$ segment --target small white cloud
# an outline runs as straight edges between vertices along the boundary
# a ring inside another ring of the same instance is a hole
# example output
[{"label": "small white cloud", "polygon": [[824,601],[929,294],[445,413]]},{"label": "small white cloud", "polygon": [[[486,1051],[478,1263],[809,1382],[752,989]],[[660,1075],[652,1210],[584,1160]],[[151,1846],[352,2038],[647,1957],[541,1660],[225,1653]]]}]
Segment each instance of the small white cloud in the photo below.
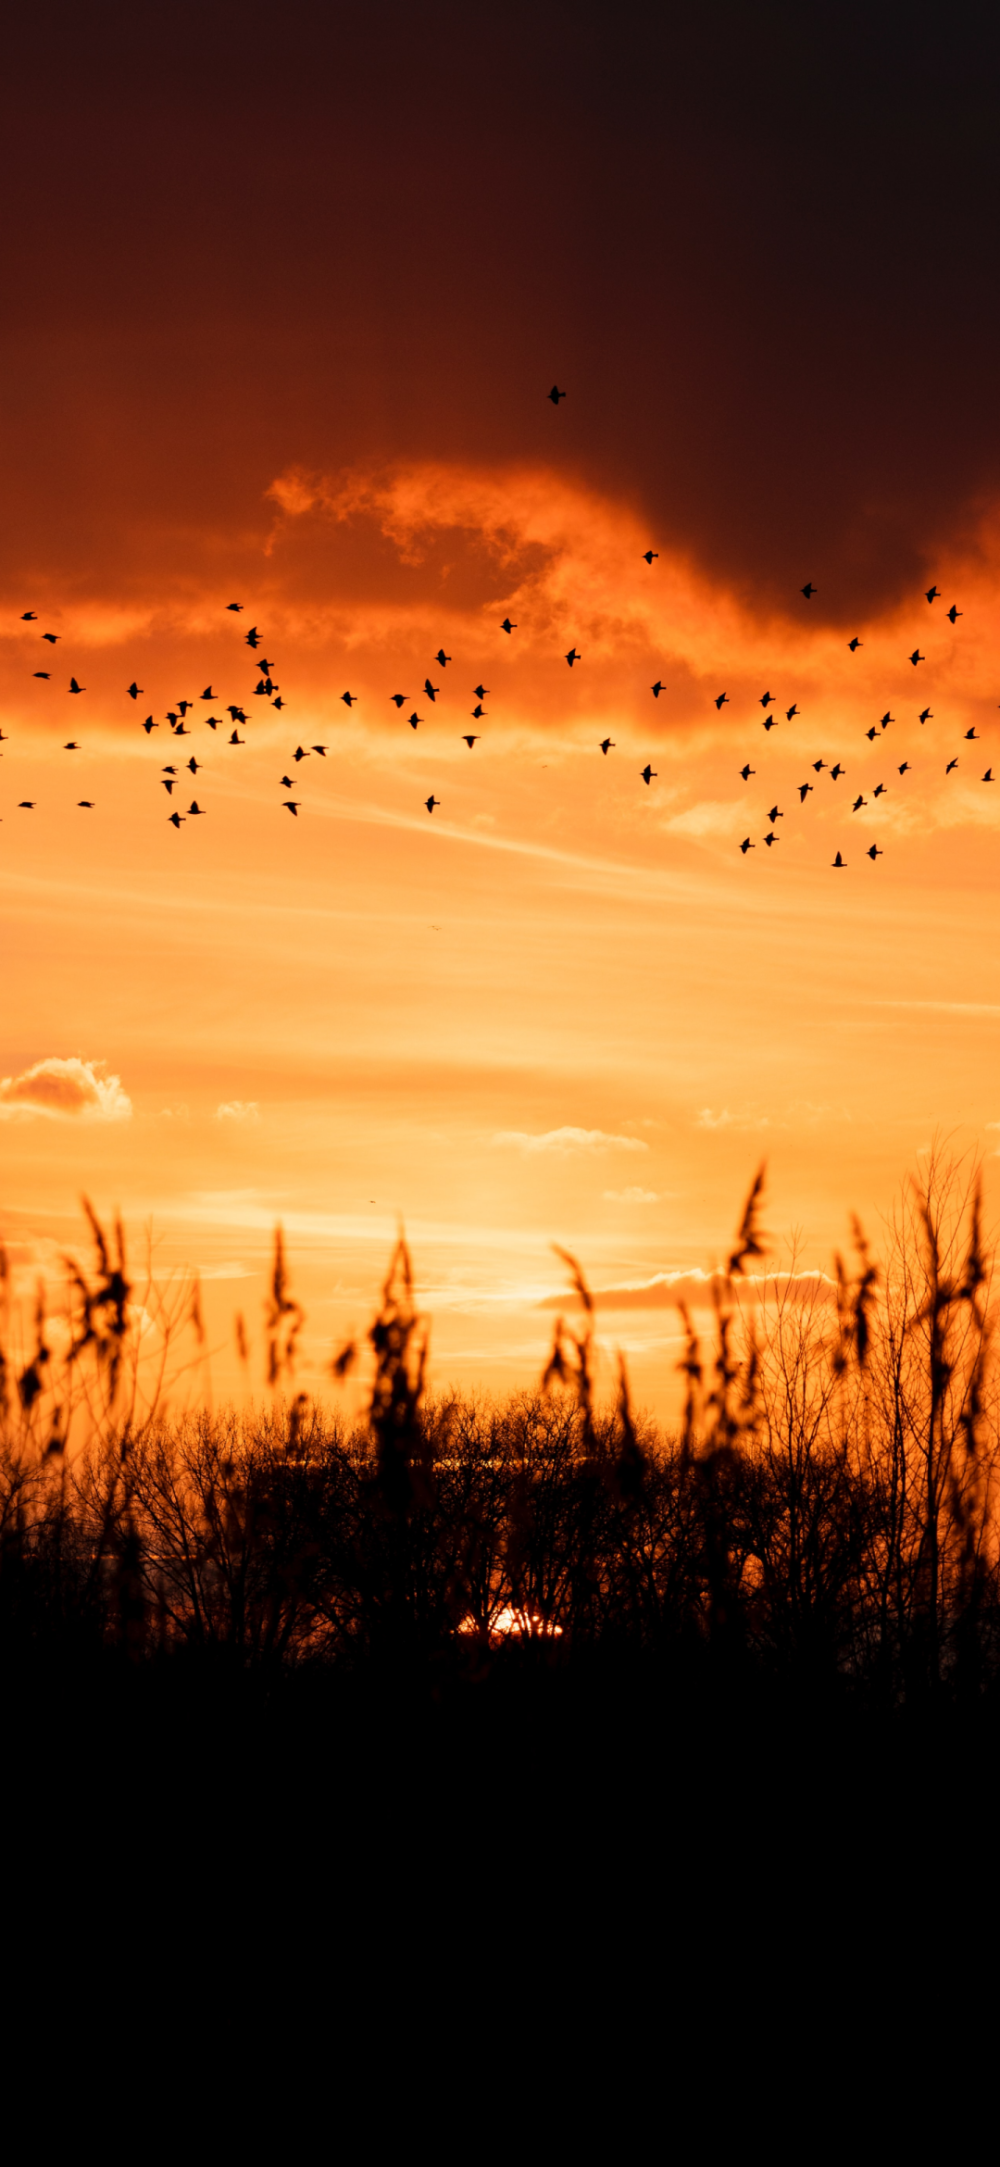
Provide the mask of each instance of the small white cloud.
[{"label": "small white cloud", "polygon": [[716,1113],[710,1108],[704,1108],[696,1116],[696,1125],[700,1128],[714,1130],[732,1126],[742,1131],[767,1129],[771,1124],[768,1117],[755,1117],[746,1113],[733,1115],[726,1107]]},{"label": "small white cloud", "polygon": [[517,1149],[525,1155],[545,1154],[561,1157],[585,1155],[604,1155],[612,1152],[645,1153],[650,1149],[644,1141],[631,1137],[567,1126],[534,1135],[524,1132],[499,1132],[492,1137],[492,1147],[505,1147]]},{"label": "small white cloud", "polygon": [[220,1103],[216,1110],[215,1119],[221,1122],[249,1125],[257,1122],[261,1119],[259,1103],[252,1101],[232,1100],[234,1101]]},{"label": "small white cloud", "polygon": [[15,1077],[0,1080],[0,1117],[40,1116],[54,1118],[75,1118],[93,1121],[119,1121],[131,1118],[132,1105],[117,1075],[104,1076],[99,1073],[106,1065],[102,1062],[89,1062],[76,1057],[65,1059],[50,1056]]},{"label": "small white cloud", "polygon": [[637,1204],[651,1204],[660,1200],[658,1193],[636,1186],[632,1186],[619,1191],[613,1190],[608,1190],[603,1193],[604,1200],[617,1202]]}]

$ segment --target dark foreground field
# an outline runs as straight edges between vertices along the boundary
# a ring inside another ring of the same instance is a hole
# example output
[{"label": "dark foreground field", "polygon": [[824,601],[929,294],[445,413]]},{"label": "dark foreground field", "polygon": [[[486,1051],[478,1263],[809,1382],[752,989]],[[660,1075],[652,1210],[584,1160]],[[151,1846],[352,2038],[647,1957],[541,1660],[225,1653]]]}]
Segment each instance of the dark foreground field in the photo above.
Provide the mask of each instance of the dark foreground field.
[{"label": "dark foreground field", "polygon": [[[623,1371],[615,1404],[595,1404],[589,1294],[574,1266],[573,1325],[560,1324],[540,1389],[504,1401],[424,1397],[424,1335],[401,1243],[369,1338],[373,1375],[367,1418],[352,1427],[294,1390],[295,1342],[301,1322],[278,1245],[269,1311],[266,1411],[167,1414],[144,1383],[124,1250],[93,1222],[94,1268],[73,1273],[61,1334],[39,1303],[33,1346],[5,1352],[0,1561],[0,1667],[6,1728],[23,1776],[115,1766],[139,1786],[236,1779],[243,1796],[306,1780],[344,1808],[393,1800],[402,1824],[429,1783],[463,1822],[510,1829],[555,1798],[586,1823],[630,1795],[702,1824],[769,1798],[803,1827],[895,1771],[914,1800],[943,1785],[958,1800],[992,1770],[1000,1710],[1000,1582],[996,1509],[1000,1416],[990,1339],[989,1274],[975,1194],[940,1173],[903,1205],[877,1263],[859,1238],[855,1267],[828,1289],[776,1281],[766,1304],[749,1300],[761,1247],[754,1189],[701,1348],[689,1327],[686,1421],[673,1437],[632,1412]],[[199,1330],[195,1293],[176,1324]]]}]

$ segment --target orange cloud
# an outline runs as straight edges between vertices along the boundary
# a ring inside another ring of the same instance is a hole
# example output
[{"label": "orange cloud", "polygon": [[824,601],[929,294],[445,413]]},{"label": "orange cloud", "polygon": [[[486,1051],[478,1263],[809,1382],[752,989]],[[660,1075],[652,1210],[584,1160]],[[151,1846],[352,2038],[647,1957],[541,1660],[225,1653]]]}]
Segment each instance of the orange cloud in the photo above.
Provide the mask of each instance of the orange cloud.
[{"label": "orange cloud", "polygon": [[117,1075],[102,1077],[98,1072],[105,1064],[85,1061],[77,1057],[66,1058],[48,1057],[17,1076],[0,1079],[0,1116],[12,1117],[37,1115],[59,1118],[79,1118],[102,1121],[122,1121],[132,1117],[132,1105]]}]

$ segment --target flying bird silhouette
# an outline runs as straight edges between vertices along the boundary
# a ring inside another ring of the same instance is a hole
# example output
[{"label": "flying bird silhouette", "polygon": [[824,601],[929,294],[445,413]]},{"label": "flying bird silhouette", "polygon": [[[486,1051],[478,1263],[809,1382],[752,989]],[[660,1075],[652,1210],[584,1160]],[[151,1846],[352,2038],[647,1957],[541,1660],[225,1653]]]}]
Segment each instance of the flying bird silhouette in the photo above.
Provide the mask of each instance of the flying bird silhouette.
[{"label": "flying bird silhouette", "polygon": [[926,659],[916,648],[908,659],[915,666],[922,661]]},{"label": "flying bird silhouette", "polygon": [[846,869],[845,861],[842,858],[840,851],[838,851],[832,864],[834,869]]},{"label": "flying bird silhouette", "polygon": [[70,684],[68,689],[71,694],[79,694],[85,691],[86,688],[81,687],[75,677],[71,677]]},{"label": "flying bird silhouette", "polygon": [[721,707],[725,704],[728,704],[728,694],[724,692],[714,698],[717,711],[721,711]]},{"label": "flying bird silhouette", "polygon": [[874,741],[878,733],[876,726],[871,726],[865,734],[869,742]]},{"label": "flying bird silhouette", "polygon": [[434,687],[428,677],[425,681],[423,688],[427,696],[432,703],[436,701],[436,695],[439,688]]},{"label": "flying bird silhouette", "polygon": [[615,749],[615,742],[607,738],[600,742],[599,748],[606,757],[609,749]]},{"label": "flying bird silhouette", "polygon": [[418,726],[420,720],[421,720],[415,711],[408,717],[411,728],[415,730]]},{"label": "flying bird silhouette", "polygon": [[280,777],[280,787],[288,789],[294,787],[292,779],[286,776]]},{"label": "flying bird silhouette", "polygon": [[739,772],[746,783],[756,772],[748,763]]},{"label": "flying bird silhouette", "polygon": [[773,832],[767,834],[763,840],[768,847],[780,841],[780,839]]},{"label": "flying bird silhouette", "polygon": [[786,720],[792,720],[799,712],[797,705],[793,703],[792,707],[786,711]]},{"label": "flying bird silhouette", "polygon": [[823,759],[819,759],[812,764],[814,772],[820,772],[825,768],[826,764]]},{"label": "flying bird silhouette", "polygon": [[806,583],[800,591],[805,599],[809,600],[817,590],[811,581]]},{"label": "flying bird silhouette", "polygon": [[783,812],[779,811],[777,804],[770,809],[767,816],[769,821],[773,826],[778,818],[784,817]]},{"label": "flying bird silhouette", "polygon": [[127,688],[128,696],[136,700],[143,688],[139,688],[136,682],[133,680],[132,684]]},{"label": "flying bird silhouette", "polygon": [[759,703],[765,708],[773,702],[774,697],[768,689],[760,699]]},{"label": "flying bird silhouette", "polygon": [[47,632],[40,636],[46,642],[52,644],[56,644],[61,635],[56,635],[50,632]]},{"label": "flying bird silhouette", "polygon": [[848,643],[849,650],[854,653],[863,643],[856,635]]},{"label": "flying bird silhouette", "polygon": [[475,708],[471,711],[473,719],[483,719],[487,713],[481,702],[478,702]]},{"label": "flying bird silhouette", "polygon": [[[246,742],[238,734],[235,728],[228,742],[229,746],[240,746]],[[183,733],[177,732],[178,736]]]},{"label": "flying bird silhouette", "polygon": [[555,384],[546,396],[555,406],[558,406],[559,401],[567,396],[566,391],[560,391]]},{"label": "flying bird silhouette", "polygon": [[78,801],[78,809],[94,809],[93,801]]},{"label": "flying bird silhouette", "polygon": [[958,762],[957,757],[951,760],[947,765],[945,771],[946,777],[953,769],[957,768]]},{"label": "flying bird silhouette", "polygon": [[282,801],[284,808],[288,810],[296,818],[299,808],[299,803],[295,801],[287,800]]},{"label": "flying bird silhouette", "polygon": [[880,727],[884,731],[894,719],[887,710],[880,720]]},{"label": "flying bird silhouette", "polygon": [[435,807],[439,805],[441,801],[436,800],[433,794],[424,802],[429,813],[432,813]]},{"label": "flying bird silhouette", "polygon": [[756,847],[748,837],[741,842],[739,847],[742,854],[746,854],[751,848]]},{"label": "flying bird silhouette", "polygon": [[925,724],[928,719],[933,719],[932,710],[926,709],[920,712],[919,718],[920,724]]},{"label": "flying bird silhouette", "polygon": [[237,602],[233,602],[225,606],[229,611],[236,612],[241,612],[244,606]]},{"label": "flying bird silhouette", "polygon": [[37,614],[32,609],[22,613],[21,621],[37,621]]},{"label": "flying bird silhouette", "polygon": [[305,758],[310,756],[308,751],[298,745],[293,756],[296,763],[300,762]]},{"label": "flying bird silhouette", "polygon": [[652,779],[656,779],[658,771],[652,771],[650,763],[641,772],[642,778],[648,787]]},{"label": "flying bird silhouette", "polygon": [[839,777],[845,771],[841,763],[837,762],[830,771],[831,779],[836,781]]},{"label": "flying bird silhouette", "polygon": [[877,798],[886,792],[888,787],[880,783],[880,784],[876,786],[873,792],[873,797]]},{"label": "flying bird silhouette", "polygon": [[36,801],[20,801],[18,809],[35,809]]},{"label": "flying bird silhouette", "polygon": [[47,671],[37,671],[33,674],[36,678],[48,680],[51,674]]},{"label": "flying bird silhouette", "polygon": [[186,764],[189,772],[196,774],[199,770],[200,765],[193,755]]},{"label": "flying bird silhouette", "polygon": [[470,750],[471,750],[475,743],[479,741],[478,735],[474,734],[467,734],[462,738]]},{"label": "flying bird silhouette", "polygon": [[203,691],[200,697],[203,700],[207,700],[211,701],[215,696],[210,684]]},{"label": "flying bird silhouette", "polygon": [[973,725],[965,734],[965,741],[978,741],[976,732]]},{"label": "flying bird silhouette", "polygon": [[201,808],[194,799],[188,809],[188,815],[197,817],[204,816],[205,809]]},{"label": "flying bird silhouette", "polygon": [[168,818],[169,822],[178,830],[183,821],[185,816],[181,816],[178,812],[174,811]]},{"label": "flying bird silhouette", "polygon": [[876,860],[878,856],[885,854],[873,844],[867,851],[866,854],[872,861]]},{"label": "flying bird silhouette", "polygon": [[482,684],[478,684],[473,690],[475,697],[481,701],[485,699],[485,697],[489,696],[490,688],[485,688]]},{"label": "flying bird silhouette", "polygon": [[864,799],[863,795],[858,795],[852,807],[852,811],[856,812],[867,804],[867,800]]},{"label": "flying bird silhouette", "polygon": [[938,597],[940,591],[935,585],[926,591],[926,599],[929,604]]},{"label": "flying bird silhouette", "polygon": [[649,549],[644,554],[644,560],[650,566],[659,553]]},{"label": "flying bird silhouette", "polygon": [[256,649],[260,643],[260,637],[257,626],[250,628],[248,632],[245,636],[245,643],[249,645],[252,649]]},{"label": "flying bird silhouette", "polygon": [[514,629],[518,629],[516,625],[511,623],[508,617],[501,622],[500,628],[504,630],[506,634],[510,635]]},{"label": "flying bird silhouette", "polygon": [[898,767],[898,772],[901,776],[910,770],[910,764],[905,761]]},{"label": "flying bird silhouette", "polygon": [[70,750],[75,750],[80,748],[76,741],[70,741],[64,745],[63,749]]},{"label": "flying bird silhouette", "polygon": [[320,756],[325,758],[328,747],[323,744],[313,744],[310,750]]},{"label": "flying bird silhouette", "polygon": [[800,799],[800,803],[804,803],[805,796],[814,789],[814,786],[804,783],[798,787]]},{"label": "flying bird silhouette", "polygon": [[398,694],[398,693],[390,696],[391,702],[397,706],[398,710],[406,703],[407,695]]},{"label": "flying bird silhouette", "polygon": [[654,697],[658,698],[665,689],[663,682],[658,680],[652,685],[651,690]]},{"label": "flying bird silhouette", "polygon": [[443,668],[453,659],[442,650],[444,649],[439,649],[434,658],[439,665]]},{"label": "flying bird silhouette", "polygon": [[992,783],[994,779],[992,772],[992,768],[989,767],[982,778],[982,782]]},{"label": "flying bird silhouette", "polygon": [[159,727],[159,723],[155,721],[151,715],[144,720],[142,727],[147,735],[151,734],[153,729]]},{"label": "flying bird silhouette", "polygon": [[348,690],[340,696],[343,703],[348,705],[349,709],[354,705],[359,696],[353,694]]},{"label": "flying bird silhouette", "polygon": [[948,620],[954,624],[959,616],[965,613],[958,610],[954,604],[947,613]]},{"label": "flying bird silhouette", "polygon": [[566,663],[572,668],[576,661],[581,658],[574,646],[565,656]]}]

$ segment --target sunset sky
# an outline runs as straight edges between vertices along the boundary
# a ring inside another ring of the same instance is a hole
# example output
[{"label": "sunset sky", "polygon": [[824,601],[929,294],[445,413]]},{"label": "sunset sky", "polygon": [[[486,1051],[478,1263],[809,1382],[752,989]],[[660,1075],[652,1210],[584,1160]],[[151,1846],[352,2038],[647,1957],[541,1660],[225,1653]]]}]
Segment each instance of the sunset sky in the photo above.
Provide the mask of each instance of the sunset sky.
[{"label": "sunset sky", "polygon": [[[984,1160],[991,1217],[999,1200],[1000,292],[995,278],[1000,34],[970,8],[695,5],[627,12],[604,5],[203,5],[38,6],[11,27],[7,56],[0,585],[1,1227],[24,1289],[81,1241],[80,1195],[124,1217],[134,1260],[151,1232],[157,1271],[202,1274],[217,1394],[236,1389],[233,1312],[255,1337],[276,1221],[307,1313],[301,1379],[318,1390],[332,1349],[367,1324],[400,1219],[432,1326],[432,1382],[503,1389],[537,1381],[564,1272],[551,1244],[571,1249],[608,1302],[600,1337],[626,1350],[638,1399],[670,1408],[679,1351],[675,1282],[719,1261],[761,1159],[775,1266],[826,1271],[857,1210],[871,1235],[933,1146]],[[284,705],[257,693],[264,657]]]}]

